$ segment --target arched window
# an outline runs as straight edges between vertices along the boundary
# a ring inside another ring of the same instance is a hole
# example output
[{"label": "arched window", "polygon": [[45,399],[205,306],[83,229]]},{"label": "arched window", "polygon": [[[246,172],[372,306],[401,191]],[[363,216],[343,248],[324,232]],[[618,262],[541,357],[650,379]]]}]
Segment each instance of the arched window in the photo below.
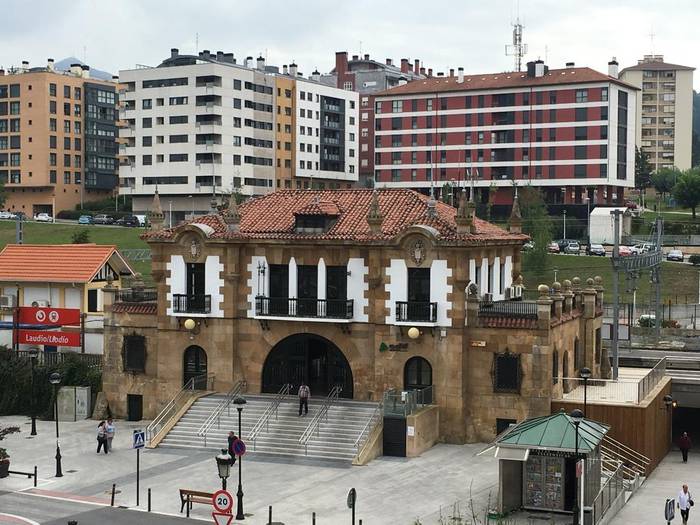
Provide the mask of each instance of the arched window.
[{"label": "arched window", "polygon": [[409,359],[406,363],[404,369],[404,390],[424,390],[423,403],[427,404],[432,403],[432,389],[428,389],[432,384],[432,368],[430,364],[425,358],[415,356]]},{"label": "arched window", "polygon": [[553,351],[552,360],[552,370],[553,384],[558,384],[559,374],[558,352],[556,349]]},{"label": "arched window", "polygon": [[202,377],[201,381],[198,380],[194,388],[206,388],[207,360],[207,354],[201,347],[194,345],[187,348],[184,353],[183,360],[183,384],[187,384],[192,378]]},{"label": "arched window", "polygon": [[574,341],[574,370],[578,370],[583,367],[583,363],[582,348],[580,341],[577,336]]}]

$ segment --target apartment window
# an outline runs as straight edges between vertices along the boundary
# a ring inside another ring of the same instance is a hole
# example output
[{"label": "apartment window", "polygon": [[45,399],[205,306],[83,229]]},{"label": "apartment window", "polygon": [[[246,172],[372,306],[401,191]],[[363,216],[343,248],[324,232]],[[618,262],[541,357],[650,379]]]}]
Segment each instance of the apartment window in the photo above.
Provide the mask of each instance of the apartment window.
[{"label": "apartment window", "polygon": [[81,122],[77,121],[75,121],[73,125],[75,134],[80,134],[82,133],[81,128]]},{"label": "apartment window", "polygon": [[586,121],[588,116],[587,113],[587,108],[583,107],[585,108],[576,108],[575,111],[575,120],[580,122],[581,121]]},{"label": "apartment window", "polygon": [[64,103],[64,115],[70,115],[71,113],[71,107],[70,103]]},{"label": "apartment window", "polygon": [[169,105],[186,105],[188,102],[188,97],[186,96],[182,96],[178,97],[170,97],[169,100]]},{"label": "apartment window", "polygon": [[400,130],[401,128],[401,118],[399,117],[395,117],[391,119],[391,129],[394,130]]},{"label": "apartment window", "polygon": [[188,117],[187,115],[183,115],[181,116],[170,116],[169,119],[169,123],[172,124],[186,124],[188,121]]},{"label": "apartment window", "polygon": [[478,144],[483,144],[484,142],[484,132],[478,132],[477,136]]},{"label": "apartment window", "polygon": [[170,135],[169,138],[169,143],[184,143],[188,142],[188,135]]},{"label": "apartment window", "polygon": [[152,145],[152,137],[150,136],[143,136],[142,139],[142,146],[145,147],[151,147]]},{"label": "apartment window", "polygon": [[50,183],[52,184],[56,184],[57,178],[57,174],[56,170],[50,170],[49,175],[50,175],[49,180]]},{"label": "apartment window", "polygon": [[484,106],[485,99],[484,95],[478,95],[477,104],[478,104],[478,108],[483,108]]},{"label": "apartment window", "polygon": [[607,178],[608,174],[607,168],[607,164],[601,164],[600,167],[600,178]]},{"label": "apartment window", "polygon": [[554,109],[550,109],[549,112],[549,122],[556,122],[556,110]]},{"label": "apartment window", "polygon": [[542,128],[539,128],[535,130],[535,141],[538,142],[542,142],[542,138],[543,132]]},{"label": "apartment window", "polygon": [[64,156],[63,163],[64,167],[70,167],[71,165],[71,156],[68,154],[64,154]]},{"label": "apartment window", "polygon": [[549,95],[549,103],[552,104],[556,104],[557,101],[556,92],[550,92]]},{"label": "apartment window", "polygon": [[49,156],[49,162],[51,166],[56,166],[57,164],[57,157],[56,153],[50,153]]},{"label": "apartment window", "polygon": [[586,159],[587,157],[587,146],[575,146],[574,151],[575,149],[575,159],[580,160]]},{"label": "apartment window", "polygon": [[142,121],[142,127],[145,128],[152,128],[152,118],[148,117],[150,118],[143,118]]},{"label": "apartment window", "polygon": [[69,150],[70,150],[71,146],[71,141],[70,137],[64,137],[64,149]]},{"label": "apartment window", "polygon": [[574,166],[574,177],[577,178],[585,178],[586,176],[586,165],[580,165],[580,164]]},{"label": "apartment window", "polygon": [[19,115],[20,113],[20,102],[18,101],[14,101],[9,103],[9,111],[10,115]]},{"label": "apartment window", "polygon": [[607,159],[607,145],[601,145],[600,148],[600,158],[603,159]]},{"label": "apartment window", "polygon": [[152,156],[150,155],[143,155],[142,158],[142,164],[145,165],[152,165]]},{"label": "apartment window", "polygon": [[[75,155],[74,158],[74,168],[81,168],[82,163],[81,156],[82,155]],[[79,181],[75,182],[78,183]],[[76,176],[77,178],[77,173]]]},{"label": "apartment window", "polygon": [[71,89],[70,86],[66,85],[63,87],[64,97],[65,98],[70,98],[71,93]]},{"label": "apartment window", "polygon": [[522,113],[523,121],[524,124],[528,124],[530,121],[530,115],[528,111],[524,112]]},{"label": "apartment window", "polygon": [[520,393],[521,377],[520,356],[516,354],[510,354],[507,349],[505,353],[494,354],[493,369],[493,382],[494,392],[501,393]]},{"label": "apartment window", "polygon": [[607,120],[608,118],[608,106],[605,106],[601,107],[601,120]]},{"label": "apartment window", "polygon": [[64,184],[70,184],[71,182],[71,173],[69,172],[64,172]]},{"label": "apartment window", "polygon": [[79,104],[75,104],[74,107],[74,116],[80,116],[81,114],[81,107]]},{"label": "apartment window", "polygon": [[233,145],[237,147],[240,147],[241,145],[241,136],[233,136]]},{"label": "apartment window", "polygon": [[64,120],[64,130],[63,128],[64,133],[70,133],[71,129],[71,122],[68,120]]},{"label": "apartment window", "polygon": [[392,101],[392,112],[397,113],[402,111],[402,102],[404,101],[398,100],[394,100],[396,101]]},{"label": "apartment window", "polygon": [[484,113],[479,113],[477,116],[477,125],[479,126],[483,126],[484,124]]},{"label": "apartment window", "polygon": [[575,140],[587,140],[587,128],[585,127],[576,127],[575,130]]},{"label": "apartment window", "polygon": [[147,109],[152,109],[152,99],[143,99],[142,102],[142,109],[149,110]]},{"label": "apartment window", "polygon": [[575,97],[576,104],[577,103],[583,103],[588,102],[588,91],[587,89],[583,89],[581,90],[576,90]]},{"label": "apartment window", "polygon": [[56,149],[57,147],[57,137],[52,135],[50,136],[49,137],[49,147],[53,149]]},{"label": "apartment window", "polygon": [[55,97],[57,92],[57,85],[54,83],[50,83],[49,86],[49,95]]},{"label": "apartment window", "polygon": [[241,128],[241,118],[239,117],[234,117],[233,120],[233,127],[237,128]]},{"label": "apartment window", "polygon": [[169,161],[172,162],[186,162],[188,159],[188,154],[170,154],[169,157]]},{"label": "apartment window", "polygon": [[606,126],[601,126],[600,129],[601,139],[607,139],[608,137],[608,127]]},{"label": "apartment window", "polygon": [[234,155],[233,158],[233,165],[241,165],[241,155]]},{"label": "apartment window", "polygon": [[601,101],[608,101],[608,88],[602,88],[601,93]]},{"label": "apartment window", "polygon": [[13,166],[19,166],[20,164],[21,159],[20,157],[20,153],[10,153],[10,165]]}]

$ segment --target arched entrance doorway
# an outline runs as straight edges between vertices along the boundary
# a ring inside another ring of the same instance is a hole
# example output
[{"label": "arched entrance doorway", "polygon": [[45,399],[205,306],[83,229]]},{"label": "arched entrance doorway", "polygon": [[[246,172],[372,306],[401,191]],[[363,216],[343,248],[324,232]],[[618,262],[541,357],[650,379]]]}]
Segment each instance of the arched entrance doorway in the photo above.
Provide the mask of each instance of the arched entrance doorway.
[{"label": "arched entrance doorway", "polygon": [[423,403],[432,403],[432,389],[424,390],[432,385],[432,368],[429,362],[424,358],[416,356],[409,359],[406,363],[404,369],[404,390],[423,390]]},{"label": "arched entrance doorway", "polygon": [[268,355],[263,368],[262,381],[262,393],[277,393],[285,383],[293,384],[295,390],[304,381],[310,388],[312,396],[326,396],[336,384],[342,387],[340,396],[344,398],[353,398],[353,380],[351,368],[346,358],[337,346],[325,338],[312,334],[295,334],[284,339],[275,345]]},{"label": "arched entrance doorway", "polygon": [[183,384],[184,386],[191,378],[207,374],[207,354],[200,346],[192,345],[185,350],[183,360]]}]

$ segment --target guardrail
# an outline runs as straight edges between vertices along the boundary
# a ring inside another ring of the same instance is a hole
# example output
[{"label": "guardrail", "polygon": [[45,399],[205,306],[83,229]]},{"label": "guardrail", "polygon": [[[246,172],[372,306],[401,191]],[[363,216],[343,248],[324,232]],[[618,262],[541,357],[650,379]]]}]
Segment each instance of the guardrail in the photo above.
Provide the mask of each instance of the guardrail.
[{"label": "guardrail", "polygon": [[285,384],[278,392],[274,399],[267,407],[261,416],[251,430],[250,434],[247,436],[246,441],[253,443],[253,450],[255,450],[256,441],[258,436],[262,430],[263,426],[265,426],[266,431],[269,431],[269,421],[273,413],[277,419],[279,404],[289,395],[292,385],[290,384]]},{"label": "guardrail", "polygon": [[244,379],[236,383],[232,389],[228,392],[226,396],[215,408],[198,430],[197,435],[204,438],[204,446],[207,447],[207,435],[216,420],[218,429],[220,429],[220,417],[224,410],[228,410],[228,415],[230,418],[230,405],[235,398],[247,387],[247,383]]},{"label": "guardrail", "polygon": [[156,417],[146,428],[146,435],[147,441],[151,444],[153,440],[174,416],[181,410],[196,391],[209,390],[213,389],[214,378],[214,374],[203,374],[191,378],[175,396],[170,400]]},{"label": "guardrail", "polygon": [[327,422],[327,415],[329,410],[333,403],[337,400],[342,389],[341,385],[335,385],[324,401],[322,406],[307,427],[299,440],[300,444],[304,445],[306,456],[308,453],[308,441],[310,440],[314,433],[319,434],[321,420],[325,417]]},{"label": "guardrail", "polygon": [[118,290],[116,296],[116,302],[134,303],[149,302],[153,302],[157,301],[157,289],[153,288],[129,288]]},{"label": "guardrail", "polygon": [[656,364],[640,381],[638,385],[638,401],[640,402],[646,398],[646,397],[658,384],[662,380],[666,373],[666,366],[667,368],[666,358],[664,357],[659,360]]},{"label": "guardrail", "polygon": [[361,447],[365,444],[366,440],[369,436],[370,432],[381,422],[382,418],[382,405],[380,402],[377,406],[360,432],[357,438],[354,443],[354,446],[356,450],[356,454],[359,454]]},{"label": "guardrail", "polygon": [[[58,365],[68,360],[76,360],[84,362],[87,366],[101,369],[103,365],[103,354],[86,354],[74,352],[53,352],[39,351],[36,357],[38,366],[53,366]],[[10,350],[6,350],[5,352],[14,354],[18,357],[28,361],[32,358],[30,352],[26,350],[20,350],[16,351]]]},{"label": "guardrail", "polygon": [[624,489],[624,477],[623,468],[624,466],[622,462],[618,462],[617,468],[609,475],[608,479],[604,482],[592,503],[593,518],[592,522],[594,525],[600,522],[605,514],[610,508],[612,504]]},{"label": "guardrail", "polygon": [[414,413],[418,408],[433,404],[434,395],[434,385],[420,389],[414,389],[406,391],[397,391],[393,389],[388,390],[384,393],[382,402],[384,415],[404,418]]},{"label": "guardrail", "polygon": [[479,317],[495,317],[518,318],[526,318],[537,319],[537,302],[504,300],[505,301],[485,302],[479,303],[479,309],[478,313]]}]

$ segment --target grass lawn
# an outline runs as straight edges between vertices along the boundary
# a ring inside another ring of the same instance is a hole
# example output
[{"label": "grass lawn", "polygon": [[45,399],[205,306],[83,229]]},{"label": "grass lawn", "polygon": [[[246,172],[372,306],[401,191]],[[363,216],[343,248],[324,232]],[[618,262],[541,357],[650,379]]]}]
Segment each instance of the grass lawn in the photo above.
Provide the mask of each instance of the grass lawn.
[{"label": "grass lawn", "polygon": [[[73,223],[47,223],[25,222],[24,227],[24,244],[69,244],[73,234],[77,231],[87,230],[89,234],[89,241],[98,244],[115,244],[120,250],[133,249],[148,249],[148,244],[140,239],[139,235],[145,231],[141,228],[110,227],[90,225],[80,225]],[[16,228],[15,221],[0,221],[0,250],[7,244],[14,243],[16,239]],[[147,281],[150,281],[151,267],[150,261],[129,261],[134,271],[142,273]]]},{"label": "grass lawn", "polygon": [[[572,279],[579,276],[584,284],[587,278],[598,275],[602,277],[606,294],[612,294],[612,263],[610,257],[601,257],[566,255],[547,255],[547,268],[543,271],[531,271],[523,264],[523,275],[527,291],[535,291],[538,285],[543,283],[551,286],[554,280],[554,269],[557,269],[557,280],[561,282],[566,279]],[[700,276],[700,270],[690,265],[663,261],[662,266],[662,284],[661,295],[664,302],[673,301],[674,303],[697,302],[698,298],[698,280]],[[649,294],[654,292],[654,288],[649,284],[649,272],[644,272],[637,281],[637,302],[642,304],[649,301]],[[626,291],[627,283],[623,273],[620,273],[620,296],[622,302],[632,302],[632,294]],[[611,301],[611,296],[607,295],[606,302]]]}]

